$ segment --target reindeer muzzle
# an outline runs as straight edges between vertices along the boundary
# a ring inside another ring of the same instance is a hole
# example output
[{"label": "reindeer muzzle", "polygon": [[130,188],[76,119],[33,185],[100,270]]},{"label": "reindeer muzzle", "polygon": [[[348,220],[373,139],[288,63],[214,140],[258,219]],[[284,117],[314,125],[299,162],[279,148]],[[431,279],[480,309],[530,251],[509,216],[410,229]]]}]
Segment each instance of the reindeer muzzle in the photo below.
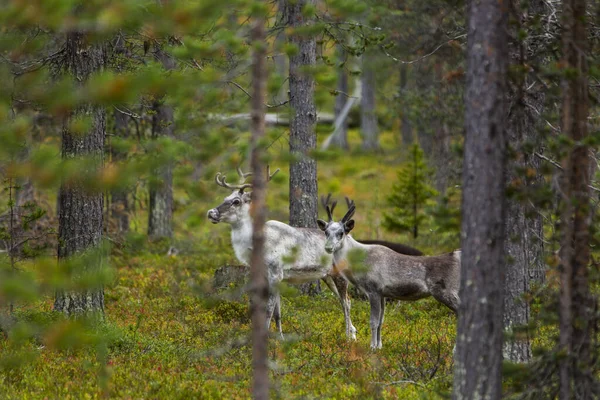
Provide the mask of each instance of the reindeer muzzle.
[{"label": "reindeer muzzle", "polygon": [[207,216],[210,221],[214,224],[216,224],[220,222],[220,214],[218,210],[216,209],[212,209],[207,212]]}]

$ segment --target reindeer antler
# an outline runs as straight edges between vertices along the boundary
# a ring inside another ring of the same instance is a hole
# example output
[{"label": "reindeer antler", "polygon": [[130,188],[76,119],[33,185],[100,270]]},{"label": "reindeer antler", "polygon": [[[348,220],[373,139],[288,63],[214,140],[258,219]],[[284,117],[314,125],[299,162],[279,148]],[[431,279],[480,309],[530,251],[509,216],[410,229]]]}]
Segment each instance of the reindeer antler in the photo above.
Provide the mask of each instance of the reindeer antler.
[{"label": "reindeer antler", "polygon": [[[237,185],[226,183],[226,175],[218,172],[215,177],[215,182],[220,186],[230,189],[234,190],[238,190],[242,192],[247,188],[251,188],[254,186],[250,183],[246,183],[246,179],[254,173],[250,172],[244,173],[239,166],[236,169],[238,174],[240,177],[240,181]],[[271,174],[270,171],[270,166],[267,166],[267,178],[266,182],[269,182],[280,170],[279,168]]]},{"label": "reindeer antler", "polygon": [[348,197],[345,197],[348,208],[348,210],[344,217],[342,218],[341,222],[344,223],[350,220],[354,214],[355,212],[356,207],[354,201],[349,199]]},{"label": "reindeer antler", "polygon": [[240,166],[239,165],[236,169],[240,178],[240,182],[241,184],[245,183],[245,181],[249,176],[253,175],[253,172],[243,173]]},{"label": "reindeer antler", "polygon": [[280,170],[278,167],[271,175],[270,171],[270,167],[271,166],[267,165],[267,177],[266,181],[267,183],[271,181],[271,180]]},{"label": "reindeer antler", "polygon": [[236,169],[240,178],[240,182],[236,185],[230,184],[226,182],[226,175],[218,172],[215,177],[215,182],[220,186],[230,189],[234,190],[238,190],[242,192],[247,188],[251,188],[253,184],[249,183],[245,183],[247,178],[252,175],[252,172],[244,173],[242,172],[241,167],[238,166]]},{"label": "reindeer antler", "polygon": [[230,184],[226,182],[226,175],[221,173],[219,171],[215,177],[215,181],[218,185],[229,189],[242,191],[253,186],[249,183],[242,183],[235,185]]},{"label": "reindeer antler", "polygon": [[331,204],[329,203],[331,199],[331,193],[329,193],[327,197],[323,196],[321,196],[321,202],[324,208],[325,208],[328,215],[329,222],[333,221],[333,212],[337,203],[337,201],[333,201]]},{"label": "reindeer antler", "polygon": [[351,207],[355,205],[354,201],[350,199],[346,196],[345,197],[346,203],[348,208],[350,209]]}]

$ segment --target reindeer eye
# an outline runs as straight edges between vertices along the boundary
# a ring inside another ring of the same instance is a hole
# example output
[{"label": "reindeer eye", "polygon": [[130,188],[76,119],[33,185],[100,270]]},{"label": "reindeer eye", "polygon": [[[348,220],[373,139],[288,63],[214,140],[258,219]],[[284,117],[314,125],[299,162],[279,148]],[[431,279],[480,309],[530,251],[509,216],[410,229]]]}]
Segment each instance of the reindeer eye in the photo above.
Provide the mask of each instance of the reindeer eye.
[{"label": "reindeer eye", "polygon": [[240,204],[241,203],[239,199],[234,199],[232,203],[232,204],[236,206]]}]

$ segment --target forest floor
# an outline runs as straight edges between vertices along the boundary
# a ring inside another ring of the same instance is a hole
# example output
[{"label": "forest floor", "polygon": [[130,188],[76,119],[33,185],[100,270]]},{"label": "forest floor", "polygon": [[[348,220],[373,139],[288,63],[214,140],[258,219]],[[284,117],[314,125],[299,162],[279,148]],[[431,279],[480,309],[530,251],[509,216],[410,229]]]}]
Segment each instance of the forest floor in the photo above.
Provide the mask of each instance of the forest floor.
[{"label": "forest floor", "polygon": [[[246,298],[232,300],[216,293],[212,287],[214,270],[225,264],[238,264],[229,245],[229,227],[209,224],[205,217],[206,210],[218,204],[228,192],[206,181],[207,197],[190,206],[182,194],[176,194],[176,245],[181,253],[169,257],[164,246],[154,245],[148,250],[145,241],[134,242],[125,248],[114,248],[110,263],[115,277],[106,288],[106,321],[100,328],[79,329],[83,322],[54,322],[50,329],[26,341],[0,341],[0,398],[8,399],[160,398],[165,399],[210,398],[249,398],[251,382],[251,347],[248,341],[250,329]],[[285,290],[282,301],[284,342],[273,335],[270,347],[272,398],[396,398],[407,399],[436,398],[448,393],[452,382],[452,350],[455,338],[455,316],[446,308],[429,298],[415,303],[393,302],[388,305],[383,331],[383,350],[369,351],[369,308],[367,302],[354,299],[351,318],[358,331],[358,341],[349,343],[345,338],[343,315],[335,296],[326,289],[314,297],[300,295],[295,289]],[[383,231],[380,225],[386,197],[395,181],[395,172],[400,161],[391,134],[382,135],[385,150],[376,156],[357,153],[341,154],[319,162],[320,193],[352,196],[357,205],[355,237],[394,240],[419,247],[429,255],[455,249],[458,237],[436,242],[434,235],[426,235],[418,242]],[[268,198],[271,219],[287,220],[287,169],[282,168],[281,176],[270,184]],[[46,324],[53,300],[49,297],[31,306],[17,306],[17,316]],[[131,224],[140,232],[144,231],[145,214],[140,210]],[[343,200],[337,208],[340,215],[346,210]],[[353,147],[359,140],[353,131]]]}]

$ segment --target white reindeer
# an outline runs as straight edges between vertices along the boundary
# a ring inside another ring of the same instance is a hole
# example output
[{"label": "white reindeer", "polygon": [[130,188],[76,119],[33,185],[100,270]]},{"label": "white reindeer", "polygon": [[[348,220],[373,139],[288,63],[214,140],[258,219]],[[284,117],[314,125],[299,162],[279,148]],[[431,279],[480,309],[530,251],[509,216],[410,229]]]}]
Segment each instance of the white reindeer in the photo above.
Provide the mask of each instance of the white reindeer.
[{"label": "white reindeer", "polygon": [[[418,257],[400,254],[380,245],[367,245],[357,242],[350,234],[355,224],[352,218],[355,211],[354,202],[346,198],[349,208],[345,216],[338,222],[333,221],[333,212],[336,202],[325,206],[330,221],[318,220],[318,226],[326,234],[325,251],[333,256],[335,265],[342,275],[366,294],[370,303],[371,349],[382,349],[381,331],[384,318],[385,298],[413,301],[431,296],[457,313],[459,302],[460,250],[438,256]],[[360,262],[351,262],[360,258]],[[353,258],[352,252],[357,253]]]},{"label": "white reindeer", "polygon": [[[277,284],[282,281],[297,283],[307,282],[322,279],[340,300],[345,320],[347,337],[356,340],[356,330],[350,320],[350,301],[347,295],[347,282],[333,270],[332,255],[325,251],[325,235],[318,229],[296,228],[278,221],[271,220],[266,222],[264,230],[265,236],[265,263],[267,267],[270,291],[267,306],[267,327],[274,316],[278,331],[282,337],[280,296],[277,290]],[[252,173],[244,173],[238,168],[241,181],[237,186],[226,182],[226,177],[219,172],[214,179],[219,186],[234,190],[219,206],[208,211],[207,216],[212,223],[224,222],[230,225],[232,245],[237,258],[242,264],[249,265],[252,248],[252,221],[250,216],[251,194],[243,191],[253,186],[245,180]],[[267,166],[267,183],[279,170],[271,174]]]}]

